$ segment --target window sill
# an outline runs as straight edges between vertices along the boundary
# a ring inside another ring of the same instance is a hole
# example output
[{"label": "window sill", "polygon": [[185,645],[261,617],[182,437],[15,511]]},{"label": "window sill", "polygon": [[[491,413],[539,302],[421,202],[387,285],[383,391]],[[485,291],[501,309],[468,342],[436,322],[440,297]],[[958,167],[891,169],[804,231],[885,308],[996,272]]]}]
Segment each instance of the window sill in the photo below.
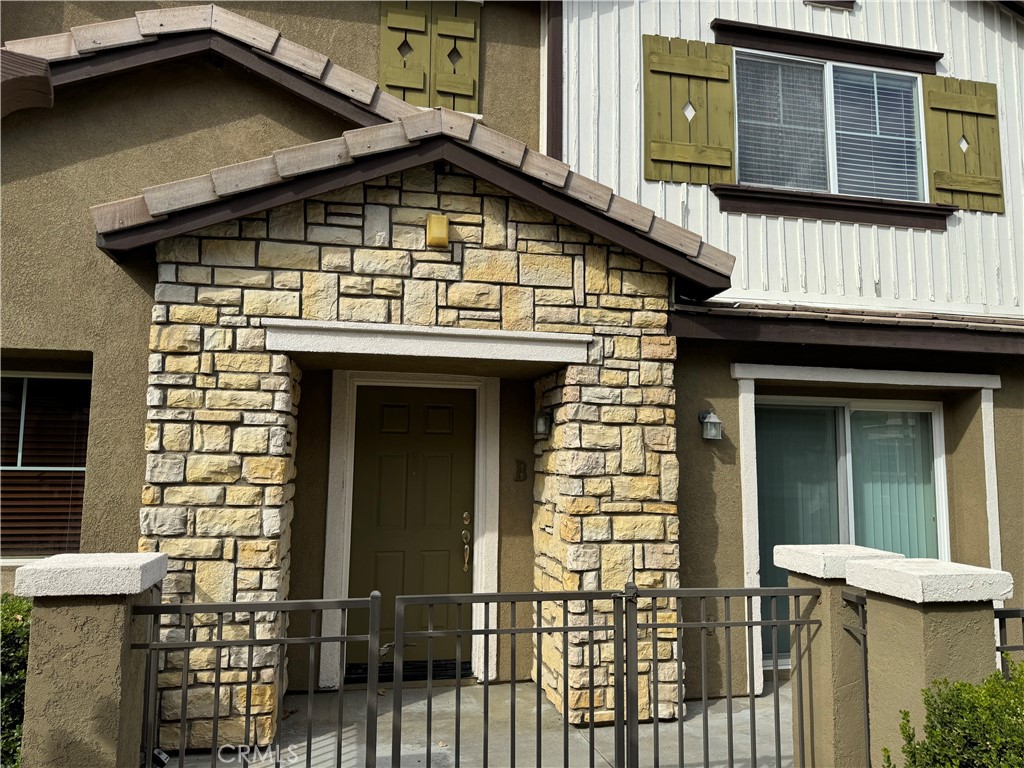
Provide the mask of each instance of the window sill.
[{"label": "window sill", "polygon": [[948,217],[960,209],[954,205],[870,198],[729,184],[712,184],[711,189],[718,199],[721,212],[758,214],[763,215],[882,225],[939,231],[946,231]]}]

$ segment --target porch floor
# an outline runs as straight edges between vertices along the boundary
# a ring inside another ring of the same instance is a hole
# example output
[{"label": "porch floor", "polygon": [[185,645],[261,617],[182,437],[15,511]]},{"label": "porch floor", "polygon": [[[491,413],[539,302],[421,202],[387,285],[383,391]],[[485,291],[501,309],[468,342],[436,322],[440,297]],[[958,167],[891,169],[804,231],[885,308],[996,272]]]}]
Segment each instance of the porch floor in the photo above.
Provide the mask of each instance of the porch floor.
[{"label": "porch floor", "polygon": [[[777,760],[773,689],[770,679],[755,704],[757,766],[793,766],[790,687],[784,680],[779,689],[779,751]],[[726,699],[710,700],[707,709],[709,766],[751,765],[749,703],[746,698],[734,698],[732,709],[733,754],[729,760]],[[659,723],[657,731],[659,761],[661,766],[704,765],[703,710],[701,701],[687,701],[683,729],[683,762],[680,758],[678,721]],[[324,692],[314,695],[310,765],[316,768],[332,768],[337,765],[337,694]],[[455,766],[455,688],[434,687],[430,765],[440,768]],[[488,766],[510,766],[512,739],[509,716],[510,685],[493,683],[490,687],[488,734]],[[482,738],[484,730],[483,685],[462,687],[460,765],[484,766]],[[426,765],[426,690],[406,688],[403,714],[402,765]],[[529,682],[516,686],[515,764],[522,766],[537,766],[536,688]],[[285,696],[286,715],[282,730],[281,766],[307,766],[307,696],[301,694]],[[348,768],[365,766],[365,691],[347,691],[344,696],[343,752],[341,765]],[[588,727],[568,727],[568,747],[570,766],[589,766],[592,748],[595,766],[614,766],[614,733],[610,727],[595,727],[592,746]],[[540,709],[540,766],[563,765],[563,719],[545,698]],[[377,766],[391,767],[392,701],[389,688],[379,698]],[[640,764],[655,766],[655,724],[648,723],[639,725]],[[188,754],[183,764],[189,768],[211,766],[211,754]],[[243,766],[239,755],[225,750],[214,766]],[[263,752],[249,763],[255,768],[275,766],[274,755]],[[169,765],[178,765],[176,754]]]}]

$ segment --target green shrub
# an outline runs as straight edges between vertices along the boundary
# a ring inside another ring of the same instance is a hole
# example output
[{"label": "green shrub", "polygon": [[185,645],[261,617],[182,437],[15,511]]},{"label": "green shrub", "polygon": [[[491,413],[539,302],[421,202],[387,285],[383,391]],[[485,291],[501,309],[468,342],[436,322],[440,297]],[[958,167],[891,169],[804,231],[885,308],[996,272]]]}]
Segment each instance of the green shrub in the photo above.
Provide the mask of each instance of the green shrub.
[{"label": "green shrub", "polygon": [[[923,740],[918,740],[907,711],[902,712],[901,732],[904,743],[902,749],[905,768],[930,768],[940,766],[954,768],[1024,768],[1024,663],[1011,664],[1011,677],[1007,680],[997,671],[978,685],[961,682],[937,681],[922,692],[926,713]],[[884,748],[884,767],[892,768],[891,752]]]},{"label": "green shrub", "polygon": [[0,598],[0,683],[2,690],[0,701],[0,764],[5,768],[17,768],[20,761],[21,732],[24,715],[24,696],[28,656],[31,601],[5,593]]}]

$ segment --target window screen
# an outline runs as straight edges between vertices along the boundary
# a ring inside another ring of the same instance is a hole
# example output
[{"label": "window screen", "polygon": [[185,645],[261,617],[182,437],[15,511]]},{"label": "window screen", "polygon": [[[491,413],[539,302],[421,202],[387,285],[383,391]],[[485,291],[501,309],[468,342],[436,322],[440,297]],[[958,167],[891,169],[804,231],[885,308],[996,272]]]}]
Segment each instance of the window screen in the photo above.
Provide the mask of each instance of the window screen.
[{"label": "window screen", "polygon": [[833,88],[835,112],[838,193],[913,200],[921,199],[920,149],[916,97],[916,79],[883,73],[835,67],[833,73]]},{"label": "window screen", "polygon": [[744,183],[824,191],[828,191],[828,171],[824,95],[824,66],[816,64],[743,56],[736,60],[739,153],[738,172],[739,183]]},{"label": "window screen", "polygon": [[0,496],[3,505],[0,520],[0,543],[3,557],[35,556],[79,551],[90,397],[90,380],[68,378],[56,379],[6,376],[0,379]]}]

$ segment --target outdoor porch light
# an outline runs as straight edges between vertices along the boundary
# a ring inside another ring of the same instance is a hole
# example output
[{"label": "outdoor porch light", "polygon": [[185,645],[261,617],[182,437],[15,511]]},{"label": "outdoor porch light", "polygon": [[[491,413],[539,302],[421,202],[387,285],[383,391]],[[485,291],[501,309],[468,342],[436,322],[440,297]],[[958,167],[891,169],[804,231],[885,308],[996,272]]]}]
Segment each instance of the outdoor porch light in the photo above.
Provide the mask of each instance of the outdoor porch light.
[{"label": "outdoor porch light", "polygon": [[549,438],[551,429],[551,417],[546,411],[541,411],[535,416],[534,433],[535,440],[544,440]]},{"label": "outdoor porch light", "polygon": [[705,410],[698,413],[698,420],[702,425],[702,438],[706,440],[722,440],[722,423],[713,410]]},{"label": "outdoor porch light", "polygon": [[441,214],[428,214],[426,222],[426,245],[429,247],[447,247],[449,243],[448,228],[448,216]]}]

